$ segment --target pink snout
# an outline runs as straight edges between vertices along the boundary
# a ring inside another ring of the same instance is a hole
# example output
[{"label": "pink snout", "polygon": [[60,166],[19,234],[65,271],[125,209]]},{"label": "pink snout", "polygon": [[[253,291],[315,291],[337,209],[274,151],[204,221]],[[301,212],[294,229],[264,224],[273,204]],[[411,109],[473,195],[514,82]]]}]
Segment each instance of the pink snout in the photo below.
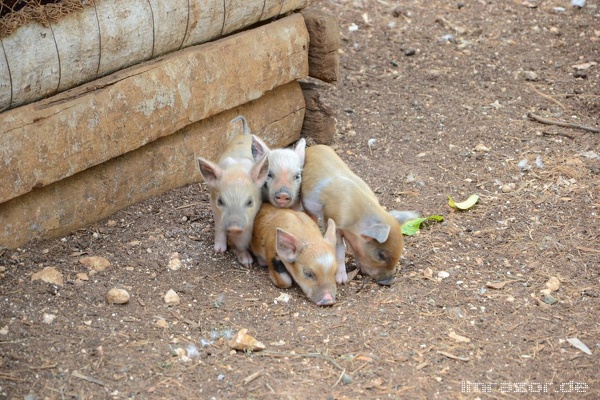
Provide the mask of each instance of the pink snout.
[{"label": "pink snout", "polygon": [[291,195],[287,189],[281,189],[281,190],[277,192],[274,196],[274,201],[276,206],[281,208],[289,206],[292,200]]},{"label": "pink snout", "polygon": [[243,230],[243,228],[234,225],[227,228],[227,233],[234,235],[238,235],[242,234]]},{"label": "pink snout", "polygon": [[331,293],[327,292],[323,295],[323,296],[316,304],[320,306],[324,306],[333,305],[335,302],[334,298],[332,297]]}]

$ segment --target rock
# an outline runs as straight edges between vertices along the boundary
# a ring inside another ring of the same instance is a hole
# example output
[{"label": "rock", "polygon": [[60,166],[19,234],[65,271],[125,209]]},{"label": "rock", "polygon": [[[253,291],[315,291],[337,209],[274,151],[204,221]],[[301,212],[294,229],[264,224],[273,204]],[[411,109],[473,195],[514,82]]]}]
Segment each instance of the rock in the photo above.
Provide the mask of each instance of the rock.
[{"label": "rock", "polygon": [[502,185],[501,190],[504,193],[509,193],[515,190],[516,186],[516,184],[511,182],[512,183],[509,183]]},{"label": "rock", "polygon": [[107,302],[110,304],[125,304],[129,301],[130,297],[129,293],[126,290],[117,288],[114,288],[109,290],[106,297],[107,297]]},{"label": "rock", "polygon": [[168,264],[168,268],[171,270],[176,271],[180,269],[182,265],[180,260],[179,257],[179,253],[176,252],[171,254],[171,257]]},{"label": "rock", "polygon": [[474,149],[478,152],[489,152],[490,150],[490,148],[489,148],[484,145],[480,143],[481,144],[476,145]]},{"label": "rock", "polygon": [[42,270],[35,273],[31,276],[31,281],[37,280],[41,280],[44,282],[53,284],[59,286],[63,286],[63,276],[59,271],[52,267],[47,267]]},{"label": "rock", "polygon": [[9,329],[8,330],[8,325],[6,325],[1,328],[0,329],[0,335],[4,335],[4,336],[8,335]]},{"label": "rock", "polygon": [[88,281],[89,279],[88,275],[85,273],[80,273],[76,274],[76,279],[83,281]]},{"label": "rock", "polygon": [[405,56],[412,56],[416,54],[416,50],[414,49],[406,49],[404,52]]},{"label": "rock", "polygon": [[558,291],[560,287],[560,280],[556,277],[552,276],[554,277],[550,277],[548,281],[545,284],[546,288],[550,290],[552,292]]},{"label": "rock", "polygon": [[48,324],[52,324],[52,323],[56,317],[56,315],[52,314],[44,313],[43,316],[43,320],[42,318],[43,323]]},{"label": "rock", "polygon": [[527,81],[538,81],[539,79],[538,74],[533,71],[521,71],[519,72],[519,76],[520,76]]},{"label": "rock", "polygon": [[98,256],[91,256],[87,257],[84,257],[79,260],[80,263],[84,265],[93,270],[100,272],[106,270],[110,266],[110,262],[106,258]]},{"label": "rock", "polygon": [[235,350],[246,351],[258,351],[263,350],[267,347],[263,343],[257,340],[253,337],[247,334],[248,329],[244,328],[239,331],[236,334],[228,343],[229,347]]},{"label": "rock", "polygon": [[168,323],[165,319],[161,318],[156,321],[156,325],[161,328],[166,329],[164,328],[168,328]]},{"label": "rock", "polygon": [[170,290],[165,294],[164,298],[165,304],[175,306],[180,304],[180,298],[178,294],[172,289],[168,289]]}]

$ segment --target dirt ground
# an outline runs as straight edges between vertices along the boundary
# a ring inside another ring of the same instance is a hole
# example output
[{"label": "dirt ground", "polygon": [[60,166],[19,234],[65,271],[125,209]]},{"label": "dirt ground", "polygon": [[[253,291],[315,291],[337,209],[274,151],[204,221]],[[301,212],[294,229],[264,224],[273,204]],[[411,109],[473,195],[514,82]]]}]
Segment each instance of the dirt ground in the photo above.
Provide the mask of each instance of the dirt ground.
[{"label": "dirt ground", "polygon": [[[206,186],[191,185],[126,209],[101,222],[63,238],[32,243],[20,249],[4,251],[0,259],[0,398],[17,399],[475,399],[595,399],[600,398],[600,145],[600,134],[585,127],[600,128],[600,2],[589,0],[583,9],[572,8],[568,0],[536,1],[334,0],[317,2],[312,5],[339,17],[342,38],[340,83],[322,86],[324,99],[335,109],[338,130],[334,145],[343,160],[373,188],[385,208],[415,210],[424,216],[442,215],[445,221],[426,225],[414,236],[408,237],[393,286],[380,286],[361,273],[339,290],[335,306],[321,308],[308,301],[297,286],[285,291],[273,286],[264,267],[242,268],[231,253],[213,255],[213,225]],[[242,328],[266,346],[265,351],[237,352],[227,346],[228,339]],[[63,286],[31,280],[32,274],[50,266],[63,273]],[[475,193],[481,200],[469,211],[457,211],[447,206],[447,195],[460,202]],[[107,304],[106,293],[114,287],[124,289],[132,296],[126,305]],[[111,266],[100,272],[79,262],[86,256],[106,257]],[[163,297],[171,288],[180,296],[180,305],[167,305]],[[527,113],[576,126],[561,126],[534,121]],[[356,268],[351,256],[347,256],[349,270]]]}]

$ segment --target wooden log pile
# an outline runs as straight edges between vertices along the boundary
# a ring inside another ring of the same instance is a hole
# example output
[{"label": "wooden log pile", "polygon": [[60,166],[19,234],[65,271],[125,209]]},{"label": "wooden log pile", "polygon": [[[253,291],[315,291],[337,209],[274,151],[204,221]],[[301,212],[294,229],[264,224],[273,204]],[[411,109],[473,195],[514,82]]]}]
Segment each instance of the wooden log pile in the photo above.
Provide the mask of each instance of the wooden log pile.
[{"label": "wooden log pile", "polygon": [[[15,248],[31,240],[61,236],[104,218],[127,206],[184,185],[201,181],[196,162],[198,156],[216,159],[231,136],[239,133],[228,122],[240,113],[246,117],[252,130],[272,147],[285,147],[299,138],[307,121],[314,120],[313,109],[328,109],[318,100],[304,100],[315,97],[314,87],[304,93],[298,82],[320,68],[330,82],[338,79],[338,65],[331,58],[339,46],[339,33],[335,19],[318,14],[293,14],[220,39],[181,49],[117,71],[45,98],[0,113],[0,247]],[[232,32],[266,19],[266,15],[281,15],[288,5],[292,10],[305,7],[308,1],[260,1],[261,7],[250,18],[234,0],[226,0],[230,17],[239,23],[224,24],[221,17],[221,32]],[[335,123],[330,111],[319,123],[309,122],[310,131],[322,131],[315,140],[326,143],[333,137]],[[314,53],[328,54],[327,68],[322,68],[323,63],[309,61]],[[323,24],[329,24],[330,40],[323,33]],[[33,29],[26,25],[13,34],[20,35],[20,30]],[[159,7],[163,2],[143,1]],[[104,2],[96,0],[96,8]],[[310,24],[316,18],[320,24]]]}]

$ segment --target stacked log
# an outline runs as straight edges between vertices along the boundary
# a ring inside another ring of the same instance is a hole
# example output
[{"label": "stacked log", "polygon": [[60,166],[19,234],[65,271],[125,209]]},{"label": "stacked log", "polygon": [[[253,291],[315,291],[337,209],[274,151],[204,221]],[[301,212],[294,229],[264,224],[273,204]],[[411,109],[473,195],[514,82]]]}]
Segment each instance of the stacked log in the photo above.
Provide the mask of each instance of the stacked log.
[{"label": "stacked log", "polygon": [[[0,247],[16,248],[31,240],[61,236],[109,216],[124,207],[187,184],[202,181],[195,162],[198,156],[216,160],[232,134],[239,134],[239,130],[228,122],[239,114],[245,115],[252,130],[271,147],[284,147],[297,140],[314,107],[308,108],[299,81],[309,75],[309,52],[317,51],[302,14],[292,14],[272,22],[210,42],[185,48],[121,70],[50,97],[0,113]],[[261,15],[280,14],[286,2],[266,0]],[[246,17],[241,26],[259,21]],[[222,26],[225,31],[237,28]]]}]

